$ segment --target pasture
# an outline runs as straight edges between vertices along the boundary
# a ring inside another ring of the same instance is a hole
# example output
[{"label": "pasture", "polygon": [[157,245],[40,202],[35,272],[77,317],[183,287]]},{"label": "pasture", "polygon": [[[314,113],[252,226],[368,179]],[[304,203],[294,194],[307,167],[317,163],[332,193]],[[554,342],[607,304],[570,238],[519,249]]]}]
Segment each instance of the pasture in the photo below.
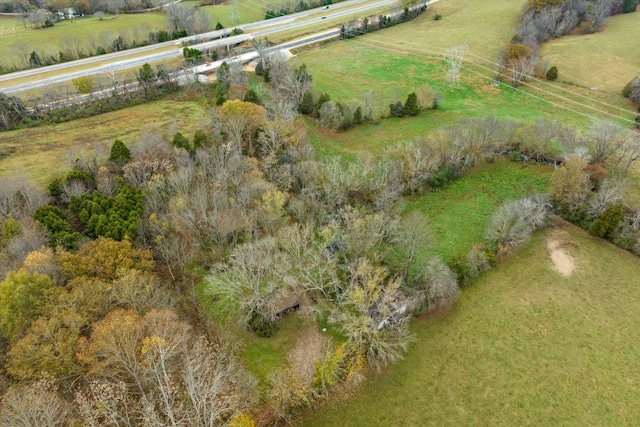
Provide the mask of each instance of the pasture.
[{"label": "pasture", "polygon": [[598,33],[586,35],[572,35],[553,40],[542,45],[541,55],[550,59],[552,63],[558,67],[559,73],[558,80],[581,86],[618,94],[629,81],[640,75],[640,56],[638,48],[640,37],[640,11],[611,17],[604,30]]},{"label": "pasture", "polygon": [[140,135],[147,132],[162,132],[171,137],[179,130],[190,138],[206,119],[206,107],[200,103],[189,101],[179,101],[166,99],[70,122],[4,132],[0,141],[0,176],[10,176],[23,175],[44,186],[54,177],[71,167],[75,159],[88,160],[96,156],[102,161],[108,157],[111,145],[115,139],[120,139],[133,149]]},{"label": "pasture", "polygon": [[[489,79],[471,71],[463,70],[460,84],[456,89],[446,82],[447,67],[442,60],[408,53],[392,52],[368,43],[369,36],[338,43],[299,54],[292,60],[297,64],[305,63],[314,80],[314,86],[318,91],[329,93],[334,101],[349,105],[355,103],[363,103],[363,92],[370,91],[374,92],[375,108],[379,113],[388,114],[388,105],[393,102],[404,102],[408,94],[425,84],[438,93],[438,109],[424,111],[418,117],[392,118],[374,123],[368,123],[341,133],[331,132],[310,126],[309,135],[311,140],[321,152],[354,155],[361,153],[381,154],[389,146],[425,135],[437,128],[454,124],[464,118],[493,116],[516,121],[533,121],[540,118],[559,121],[566,125],[581,127],[588,123],[593,111],[584,105],[605,109],[597,102],[575,97],[570,101],[552,97],[535,87],[516,89],[507,84],[493,85]],[[613,115],[622,114],[626,120],[631,120],[631,113],[625,115],[614,108],[610,108]],[[620,96],[606,100],[625,104]],[[602,113],[601,118],[613,117]],[[331,57],[332,61],[325,61],[325,57]]]},{"label": "pasture", "polygon": [[[411,326],[417,340],[411,346],[405,359],[366,383],[356,397],[337,398],[301,418],[297,424],[303,426],[416,425],[427,426],[490,425],[631,425],[640,423],[637,407],[640,403],[640,375],[637,358],[640,347],[640,316],[637,307],[640,302],[640,259],[578,229],[563,223],[536,234],[529,245],[502,261],[463,293],[453,311],[444,315],[421,318]],[[575,270],[571,276],[562,276],[550,261],[548,244],[558,242],[575,263]]]}]

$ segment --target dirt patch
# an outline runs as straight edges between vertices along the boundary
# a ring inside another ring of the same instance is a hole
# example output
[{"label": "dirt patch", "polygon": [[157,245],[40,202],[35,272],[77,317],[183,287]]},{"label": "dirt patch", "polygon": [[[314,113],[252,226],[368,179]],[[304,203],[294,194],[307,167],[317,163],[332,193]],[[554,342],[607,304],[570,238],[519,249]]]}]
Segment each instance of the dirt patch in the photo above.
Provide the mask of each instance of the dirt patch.
[{"label": "dirt patch", "polygon": [[315,373],[315,369],[314,360],[320,359],[323,352],[330,340],[319,332],[316,325],[314,324],[297,337],[296,341],[288,356],[290,362],[300,376],[301,380],[306,382],[311,381]]},{"label": "dirt patch", "polygon": [[562,230],[558,230],[551,235],[551,236],[547,238],[547,249],[548,247],[550,257],[555,267],[562,276],[569,276],[575,271],[575,264],[567,250],[574,245],[569,234]]}]

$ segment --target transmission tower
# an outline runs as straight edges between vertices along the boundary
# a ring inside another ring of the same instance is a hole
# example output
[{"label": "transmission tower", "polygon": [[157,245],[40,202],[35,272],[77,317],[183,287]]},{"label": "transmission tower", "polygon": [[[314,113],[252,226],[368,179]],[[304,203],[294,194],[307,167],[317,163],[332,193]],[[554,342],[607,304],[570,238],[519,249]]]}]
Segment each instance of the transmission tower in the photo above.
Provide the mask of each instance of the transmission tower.
[{"label": "transmission tower", "polygon": [[454,86],[458,86],[460,78],[460,71],[463,59],[465,54],[468,50],[468,46],[465,42],[465,44],[457,46],[447,49],[445,54],[445,58],[449,64],[448,71],[446,77],[446,81],[450,83]]}]

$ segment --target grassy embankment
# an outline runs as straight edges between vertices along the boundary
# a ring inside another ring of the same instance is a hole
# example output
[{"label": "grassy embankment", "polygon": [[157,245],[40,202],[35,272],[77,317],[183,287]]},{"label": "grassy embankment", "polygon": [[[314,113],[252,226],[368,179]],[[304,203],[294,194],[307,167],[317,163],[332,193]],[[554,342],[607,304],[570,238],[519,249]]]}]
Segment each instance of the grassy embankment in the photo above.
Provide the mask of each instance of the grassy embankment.
[{"label": "grassy embankment", "polygon": [[[423,318],[414,323],[412,329],[418,339],[410,348],[405,359],[365,385],[356,397],[338,402],[333,401],[301,419],[299,425],[312,426],[400,425],[404,426],[505,425],[632,425],[639,423],[637,408],[640,403],[640,370],[636,357],[640,349],[640,316],[637,307],[640,302],[640,259],[571,226],[564,226],[537,233],[528,246],[504,260],[463,293],[453,312],[439,318]],[[576,271],[570,277],[563,277],[552,267],[545,239],[559,239],[576,264]]]}]

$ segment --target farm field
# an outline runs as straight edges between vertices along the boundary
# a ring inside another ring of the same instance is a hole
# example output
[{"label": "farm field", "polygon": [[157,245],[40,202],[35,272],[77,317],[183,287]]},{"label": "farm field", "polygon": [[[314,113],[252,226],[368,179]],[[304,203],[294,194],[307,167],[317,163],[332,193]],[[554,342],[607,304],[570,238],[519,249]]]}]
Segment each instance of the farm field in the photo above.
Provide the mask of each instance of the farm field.
[{"label": "farm field", "polygon": [[[594,101],[590,102],[581,97],[574,97],[572,102],[553,97],[535,88],[516,90],[506,84],[492,85],[488,79],[463,70],[459,87],[454,90],[446,81],[446,66],[443,61],[418,55],[389,52],[367,42],[370,35],[345,42],[335,43],[321,48],[322,55],[315,49],[296,56],[293,60],[295,64],[305,64],[314,78],[314,87],[321,92],[328,92],[334,101],[346,104],[363,102],[363,92],[370,90],[375,94],[376,103],[375,108],[380,112],[388,114],[388,105],[393,102],[404,101],[409,93],[425,83],[439,94],[438,108],[410,118],[391,118],[378,123],[369,123],[342,133],[331,132],[310,126],[309,133],[311,140],[321,152],[354,155],[364,152],[380,154],[389,146],[424,135],[439,127],[455,124],[463,118],[492,116],[517,121],[533,121],[541,117],[579,127],[587,125],[594,110],[582,106],[588,105],[602,111],[606,108]],[[613,95],[596,101],[625,105],[621,96]],[[625,126],[632,117],[612,107],[608,112],[623,116]],[[324,61],[325,55],[331,57],[333,61]],[[602,113],[601,118],[614,117]]]},{"label": "farm field", "polygon": [[[14,17],[0,16],[0,37],[2,37],[2,44],[0,51],[4,54],[14,54],[17,48],[19,54],[24,50],[28,56],[33,49],[46,52],[50,51],[57,52],[66,38],[79,38],[81,45],[86,49],[93,38],[100,41],[101,33],[113,33],[115,38],[122,31],[129,33],[136,32],[140,37],[147,38],[149,32],[165,29],[167,24],[167,18],[165,14],[158,12],[140,14],[122,14],[115,16],[106,14],[103,21],[92,15],[79,19],[67,20],[56,23],[54,27],[42,29],[33,29],[28,24],[26,29],[20,20]],[[18,42],[19,48],[15,47]]]},{"label": "farm field", "polygon": [[550,58],[559,71],[559,80],[586,87],[593,87],[600,91],[612,92],[618,94],[627,83],[640,74],[640,55],[638,51],[638,40],[640,40],[640,12],[613,16],[603,31],[595,34],[566,36],[546,43],[542,45],[541,56]]},{"label": "farm field", "polygon": [[171,136],[180,129],[188,138],[205,120],[206,108],[198,103],[189,101],[179,102],[167,99],[71,122],[12,131],[3,132],[0,144],[0,176],[9,176],[20,173],[44,186],[56,175],[70,168],[74,159],[90,159],[96,152],[100,160],[108,157],[111,145],[115,139],[120,139],[133,149],[137,139],[142,133],[156,131],[165,132],[176,127]]},{"label": "farm field", "polygon": [[[412,327],[417,339],[411,346],[405,359],[367,383],[356,397],[346,399],[336,398],[316,411],[302,417],[297,424],[302,426],[411,425],[432,426],[483,425],[631,425],[640,422],[636,408],[640,403],[640,373],[636,358],[640,347],[640,318],[637,307],[640,302],[640,259],[570,225],[562,224],[536,234],[529,245],[501,262],[497,267],[484,274],[478,282],[464,291],[453,312],[417,320]],[[550,259],[548,245],[557,242],[573,260],[576,268],[571,276],[563,277],[554,267]]]}]

